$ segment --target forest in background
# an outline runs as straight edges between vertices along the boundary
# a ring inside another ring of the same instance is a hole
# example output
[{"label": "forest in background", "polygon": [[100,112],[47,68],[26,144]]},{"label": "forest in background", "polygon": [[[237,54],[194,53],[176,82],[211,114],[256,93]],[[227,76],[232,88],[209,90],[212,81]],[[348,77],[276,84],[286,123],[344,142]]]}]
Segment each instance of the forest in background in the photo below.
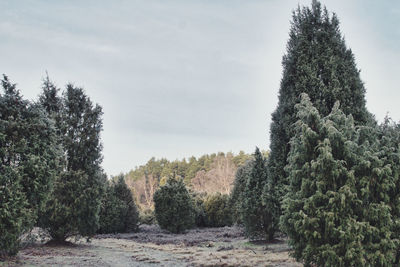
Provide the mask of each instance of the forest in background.
[{"label": "forest in background", "polygon": [[[168,177],[182,178],[187,186],[194,191],[200,193],[213,194],[215,193],[228,194],[232,191],[236,170],[253,157],[241,150],[238,154],[221,152],[203,155],[197,158],[193,156],[179,160],[170,161],[164,158],[160,159],[151,158],[145,165],[139,166],[124,174],[125,182],[132,191],[138,206],[141,210],[154,209],[153,195],[160,185],[164,185]],[[268,151],[263,151],[264,156],[268,155]]]}]

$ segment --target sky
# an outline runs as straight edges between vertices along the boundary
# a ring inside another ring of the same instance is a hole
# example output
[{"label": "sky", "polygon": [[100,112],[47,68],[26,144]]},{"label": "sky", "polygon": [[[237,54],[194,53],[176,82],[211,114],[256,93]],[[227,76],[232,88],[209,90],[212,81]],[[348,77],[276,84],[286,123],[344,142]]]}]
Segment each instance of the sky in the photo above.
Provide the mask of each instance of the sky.
[{"label": "sky", "polygon": [[[0,0],[0,73],[8,75],[27,100],[36,100],[41,90],[42,80],[47,71],[51,79],[62,90],[68,82],[84,88],[91,99],[103,107],[103,169],[110,175],[125,173],[137,166],[144,164],[152,157],[172,160],[222,151],[238,153],[241,149],[250,154],[257,147],[268,149],[271,114],[276,107],[282,71],[281,61],[286,49],[292,11],[299,5],[310,5],[312,1],[276,0],[144,0],[140,1],[60,0]],[[381,122],[387,113],[396,121],[400,120],[399,100],[400,96],[400,1],[352,0],[326,0],[321,3],[339,16],[341,31],[345,37],[347,46],[352,49],[366,89],[367,107]]]}]

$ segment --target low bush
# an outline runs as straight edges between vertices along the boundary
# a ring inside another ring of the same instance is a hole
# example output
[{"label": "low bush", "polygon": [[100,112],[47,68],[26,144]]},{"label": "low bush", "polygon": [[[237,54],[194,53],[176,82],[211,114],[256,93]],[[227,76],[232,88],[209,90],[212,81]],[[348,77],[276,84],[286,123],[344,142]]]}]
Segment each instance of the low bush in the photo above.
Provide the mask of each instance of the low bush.
[{"label": "low bush", "polygon": [[191,196],[193,200],[195,216],[195,226],[198,227],[206,227],[207,225],[207,220],[205,211],[204,206],[204,202],[207,195],[206,193],[191,192]]},{"label": "low bush", "polygon": [[210,227],[219,227],[228,226],[232,225],[232,211],[229,204],[229,195],[224,195],[220,193],[215,193],[217,194],[210,195],[205,199],[204,204],[204,209],[206,220],[206,225]]},{"label": "low bush", "polygon": [[144,210],[139,212],[139,222],[140,224],[144,224],[151,225],[156,223],[155,214],[154,210],[150,209],[146,209]]},{"label": "low bush", "polygon": [[155,192],[154,197],[156,219],[161,228],[169,231],[173,233],[180,233],[187,229],[191,228],[194,224],[195,212],[192,198],[187,190],[183,181],[171,178],[167,180],[166,184],[162,186]]}]

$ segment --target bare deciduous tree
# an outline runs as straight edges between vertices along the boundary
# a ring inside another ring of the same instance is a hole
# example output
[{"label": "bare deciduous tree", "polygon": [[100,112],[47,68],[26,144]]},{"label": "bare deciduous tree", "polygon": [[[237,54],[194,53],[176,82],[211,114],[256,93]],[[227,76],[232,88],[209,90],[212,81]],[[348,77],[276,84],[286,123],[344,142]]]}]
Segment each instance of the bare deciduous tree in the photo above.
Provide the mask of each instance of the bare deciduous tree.
[{"label": "bare deciduous tree", "polygon": [[212,164],[212,168],[207,172],[203,170],[198,172],[192,180],[192,188],[196,191],[210,193],[214,193],[219,192],[225,194],[229,194],[232,188],[234,180],[235,173],[237,168],[233,162],[233,158],[231,154],[225,155],[218,155],[214,160]]},{"label": "bare deciduous tree", "polygon": [[134,182],[133,183],[134,192],[138,205],[142,208],[147,209],[151,209],[154,207],[153,196],[159,184],[158,180],[152,175],[148,175],[146,174]]}]

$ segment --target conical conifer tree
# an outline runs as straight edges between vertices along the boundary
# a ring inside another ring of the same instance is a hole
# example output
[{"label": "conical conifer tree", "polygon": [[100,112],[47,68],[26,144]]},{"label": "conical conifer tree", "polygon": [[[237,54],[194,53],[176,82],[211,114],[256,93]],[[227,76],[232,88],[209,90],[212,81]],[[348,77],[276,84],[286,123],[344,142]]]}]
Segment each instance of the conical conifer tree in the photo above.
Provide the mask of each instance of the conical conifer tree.
[{"label": "conical conifer tree", "polygon": [[293,12],[293,16],[286,53],[283,57],[282,63],[283,67],[283,75],[280,86],[278,106],[272,115],[272,121],[270,131],[270,152],[268,168],[269,172],[269,181],[264,193],[265,201],[269,203],[271,199],[276,199],[277,204],[272,206],[274,214],[281,214],[280,204],[287,191],[288,180],[284,168],[287,163],[287,158],[290,148],[290,140],[294,133],[292,125],[296,120],[295,104],[299,102],[300,93],[307,93],[313,104],[323,117],[328,115],[336,101],[340,101],[342,110],[346,114],[352,114],[356,125],[361,125],[369,122],[373,123],[373,118],[366,108],[365,103],[365,89],[355,62],[353,53],[346,45],[339,28],[339,20],[335,14],[330,15],[326,8],[322,8],[320,2],[313,0],[311,7],[299,7]]},{"label": "conical conifer tree", "polygon": [[116,178],[114,185],[114,189],[115,195],[119,200],[123,202],[126,207],[126,212],[121,215],[124,227],[122,231],[129,232],[138,231],[138,226],[139,214],[135,203],[133,198],[132,191],[128,187],[126,183],[123,175],[121,175]]},{"label": "conical conifer tree", "polygon": [[392,167],[384,162],[386,157],[377,146],[377,142],[368,142],[377,136],[375,127],[357,128],[351,115],[347,116],[340,110],[338,103],[334,106],[332,112],[324,118],[313,105],[307,95],[303,95],[301,103],[296,106],[298,110],[298,120],[294,127],[295,135],[292,139],[287,168],[290,181],[289,192],[284,202],[284,214],[281,219],[283,230],[289,235],[289,242],[294,250],[294,256],[308,266],[393,266],[397,240],[392,237],[394,216],[391,212],[389,195],[394,185],[392,177]]},{"label": "conical conifer tree", "polygon": [[254,161],[253,159],[250,159],[237,169],[235,176],[234,185],[232,191],[230,195],[230,206],[232,210],[232,216],[235,223],[241,224],[243,216],[241,207],[243,202],[243,195],[246,185],[247,180],[250,174]]},{"label": "conical conifer tree", "polygon": [[272,218],[262,201],[263,189],[267,180],[266,161],[259,149],[257,147],[254,154],[254,160],[251,165],[251,168],[248,173],[244,190],[242,194],[242,202],[241,211],[243,223],[245,227],[245,231],[248,237],[251,239],[272,240],[274,232]]},{"label": "conical conifer tree", "polygon": [[46,78],[43,88],[43,93],[40,97],[40,102],[45,108],[51,117],[55,119],[64,154],[62,171],[58,173],[54,190],[43,216],[41,226],[49,231],[54,239],[61,241],[72,235],[78,234],[89,237],[96,233],[99,226],[99,216],[101,198],[104,188],[105,179],[100,165],[102,160],[100,134],[102,127],[102,108],[98,105],[94,105],[82,89],[68,84],[60,102],[57,93],[58,89]]},{"label": "conical conifer tree", "polygon": [[52,187],[55,176],[54,170],[58,165],[58,156],[60,151],[56,141],[56,133],[54,125],[40,106],[24,99],[15,85],[10,82],[8,77],[4,75],[2,82],[3,91],[0,95],[0,199],[0,254],[12,254],[17,252],[19,241],[19,236],[24,231],[29,231],[37,221],[38,213],[44,206]]}]

